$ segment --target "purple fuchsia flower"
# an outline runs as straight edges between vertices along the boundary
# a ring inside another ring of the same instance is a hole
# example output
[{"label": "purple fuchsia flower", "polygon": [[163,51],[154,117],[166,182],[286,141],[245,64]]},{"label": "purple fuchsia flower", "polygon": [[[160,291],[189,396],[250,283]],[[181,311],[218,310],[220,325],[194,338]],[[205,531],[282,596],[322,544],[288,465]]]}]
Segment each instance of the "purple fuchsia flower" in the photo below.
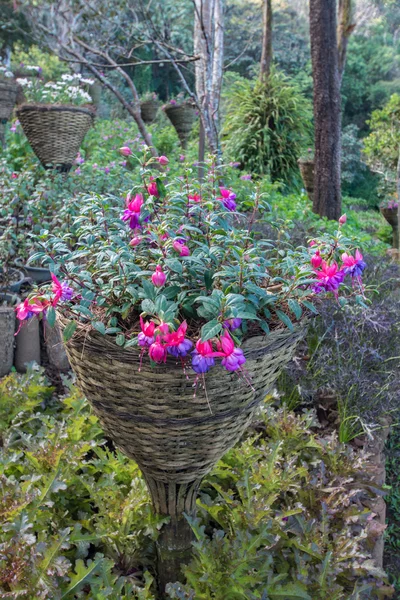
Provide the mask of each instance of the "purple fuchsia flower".
[{"label": "purple fuchsia flower", "polygon": [[240,166],[240,162],[234,161],[236,162],[232,162],[228,163],[230,164],[230,167],[234,168],[238,168]]},{"label": "purple fuchsia flower", "polygon": [[192,358],[192,368],[196,373],[200,374],[208,372],[210,368],[214,366],[215,362],[214,357],[216,353],[213,351],[212,344],[208,341],[203,342],[199,339],[196,343],[195,349],[191,352]]},{"label": "purple fuchsia flower", "polygon": [[147,347],[151,346],[154,342],[155,323],[151,321],[149,322],[144,322],[143,318],[140,315],[140,321],[141,331],[138,335],[138,345],[143,347]]},{"label": "purple fuchsia flower", "polygon": [[16,307],[16,315],[18,320],[22,321],[27,320],[38,314],[45,312],[49,305],[48,301],[43,301],[38,298],[27,298]]},{"label": "purple fuchsia flower", "polygon": [[232,191],[221,187],[220,189],[221,197],[218,197],[217,200],[221,201],[227,210],[231,211],[235,211],[236,209],[236,204],[235,200],[236,198],[236,194]]},{"label": "purple fuchsia flower", "polygon": [[52,301],[52,305],[55,306],[58,304],[59,300],[64,301],[70,301],[74,294],[74,290],[65,282],[61,283],[56,276],[52,272],[51,276],[52,280],[52,291],[55,295]]},{"label": "purple fuchsia flower", "polygon": [[166,343],[167,352],[176,358],[181,357],[185,357],[193,347],[193,342],[185,337],[187,329],[187,325],[186,321],[183,321],[176,331],[171,333],[167,334],[164,339]]},{"label": "purple fuchsia flower", "polygon": [[75,163],[79,165],[83,164],[85,161],[83,157],[81,155],[79,151],[75,160]]},{"label": "purple fuchsia flower", "polygon": [[179,154],[179,161],[182,162],[185,160],[185,155],[181,154],[180,156]]},{"label": "purple fuchsia flower", "polygon": [[240,177],[240,179],[245,181],[248,180],[250,181],[252,179],[252,175],[250,174],[245,174]]},{"label": "purple fuchsia flower", "polygon": [[227,329],[218,341],[218,350],[224,357],[221,362],[221,364],[226,370],[231,371],[235,371],[239,369],[246,361],[243,351],[239,348],[235,348],[234,343]]},{"label": "purple fuchsia flower", "polygon": [[363,259],[363,255],[357,249],[355,253],[355,257],[352,256],[346,253],[342,254],[343,269],[345,273],[351,275],[351,277],[361,277],[364,270],[367,266]]},{"label": "purple fuchsia flower", "polygon": [[187,245],[185,245],[183,241],[179,240],[174,240],[173,245],[174,250],[178,252],[180,256],[189,256],[190,254],[190,250]]},{"label": "purple fuchsia flower", "polygon": [[319,293],[323,290],[333,292],[336,297],[337,295],[337,291],[339,287],[343,281],[346,274],[343,270],[339,269],[337,263],[335,262],[330,265],[327,262],[323,261],[322,262],[321,270],[316,272],[316,276],[318,280],[316,284],[314,284],[313,289],[314,293]]},{"label": "purple fuchsia flower", "polygon": [[232,331],[240,327],[242,322],[242,319],[240,318],[230,318],[232,319],[227,319],[223,324],[223,328],[228,329]]},{"label": "purple fuchsia flower", "polygon": [[104,169],[104,173],[107,174],[111,173],[110,172],[110,168],[109,167],[105,167]]},{"label": "purple fuchsia flower", "polygon": [[141,208],[143,204],[143,198],[142,194],[138,193],[132,200],[129,193],[125,199],[126,204],[126,208],[121,218],[124,221],[129,222],[130,229],[136,229],[139,225],[140,214]]},{"label": "purple fuchsia flower", "polygon": [[80,175],[81,174],[81,170],[79,166],[75,171],[76,176],[77,175]]}]

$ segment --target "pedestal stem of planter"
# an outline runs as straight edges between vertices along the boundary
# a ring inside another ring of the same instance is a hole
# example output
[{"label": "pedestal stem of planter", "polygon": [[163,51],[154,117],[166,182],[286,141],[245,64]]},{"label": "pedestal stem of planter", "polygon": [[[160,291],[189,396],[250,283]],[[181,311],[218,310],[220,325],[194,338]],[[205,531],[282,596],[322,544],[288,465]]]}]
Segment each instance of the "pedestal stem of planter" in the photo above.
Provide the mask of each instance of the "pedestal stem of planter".
[{"label": "pedestal stem of planter", "polygon": [[159,481],[144,473],[145,479],[151,495],[154,508],[157,513],[170,516],[170,522],[163,526],[157,542],[157,559],[158,585],[161,598],[165,598],[165,588],[167,584],[183,580],[182,567],[189,563],[191,556],[193,536],[191,528],[183,514],[193,515],[195,510],[197,494],[202,478],[186,483],[178,483],[174,481],[166,482]]},{"label": "pedestal stem of planter", "polygon": [[393,248],[397,249],[398,251],[400,248],[399,227],[392,226],[393,232]]}]

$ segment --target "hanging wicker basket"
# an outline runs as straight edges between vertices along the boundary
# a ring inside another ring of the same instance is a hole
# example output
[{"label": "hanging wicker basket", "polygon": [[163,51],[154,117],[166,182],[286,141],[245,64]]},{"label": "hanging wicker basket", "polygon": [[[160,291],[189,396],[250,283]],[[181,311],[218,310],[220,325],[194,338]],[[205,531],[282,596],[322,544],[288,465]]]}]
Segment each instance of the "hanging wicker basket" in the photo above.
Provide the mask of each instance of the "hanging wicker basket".
[{"label": "hanging wicker basket", "polygon": [[[148,485],[155,510],[159,513],[179,517],[183,512],[193,513],[197,492],[202,479],[222,456],[237,442],[251,421],[257,407],[271,389],[281,371],[293,356],[298,342],[304,336],[305,325],[297,325],[293,331],[278,330],[265,337],[253,337],[245,342],[242,348],[247,359],[246,372],[252,386],[242,377],[229,373],[218,365],[205,375],[206,390],[199,384],[195,393],[195,374],[189,369],[185,374],[181,365],[168,357],[166,365],[151,367],[148,360],[144,360],[139,373],[140,350],[136,348],[123,349],[117,346],[114,339],[86,329],[79,325],[76,331],[66,345],[66,351],[80,388],[99,417],[105,430],[119,448],[139,464]],[[68,322],[63,315],[58,314],[58,321],[62,330]]]},{"label": "hanging wicker basket", "polygon": [[314,160],[299,159],[298,163],[305,189],[310,200],[313,201],[314,191]]},{"label": "hanging wicker basket", "polygon": [[392,246],[394,249],[399,250],[400,248],[399,222],[400,221],[399,212],[399,207],[393,208],[387,208],[381,207],[380,210],[381,213],[386,220],[391,226],[393,231]]},{"label": "hanging wicker basket", "polygon": [[188,139],[189,139],[196,117],[196,112],[194,106],[188,102],[177,105],[167,105],[165,108],[165,113],[171,122],[175,129],[181,142],[182,147],[186,148]]},{"label": "hanging wicker basket", "polygon": [[21,123],[24,132],[34,152],[44,167],[56,167],[63,172],[68,172],[73,164],[82,142],[87,132],[93,124],[94,118],[94,110],[82,107],[62,105],[32,104],[24,104],[17,109],[17,116]]},{"label": "hanging wicker basket", "polygon": [[159,102],[153,99],[149,99],[140,103],[141,114],[143,121],[148,124],[153,123],[156,118],[159,106]]},{"label": "hanging wicker basket", "polygon": [[10,81],[0,81],[0,121],[7,121],[11,117],[14,107],[16,103],[18,91],[18,85],[12,80]]}]

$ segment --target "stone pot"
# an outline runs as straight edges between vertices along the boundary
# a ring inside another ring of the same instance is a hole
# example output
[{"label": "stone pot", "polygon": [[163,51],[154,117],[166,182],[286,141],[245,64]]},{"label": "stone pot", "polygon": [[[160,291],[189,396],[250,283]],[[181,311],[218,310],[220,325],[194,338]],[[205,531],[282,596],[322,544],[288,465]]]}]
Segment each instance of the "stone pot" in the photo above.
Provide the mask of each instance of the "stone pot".
[{"label": "stone pot", "polygon": [[14,363],[17,371],[23,374],[27,369],[27,364],[34,362],[40,365],[41,364],[40,343],[39,322],[37,318],[31,318],[24,322],[20,328],[16,338],[16,346]]},{"label": "stone pot", "polygon": [[0,266],[0,293],[5,293],[10,292],[19,293],[21,286],[25,280],[24,274],[20,270],[13,268],[9,268],[8,271],[7,280],[5,280],[2,268]]},{"label": "stone pot", "polygon": [[26,276],[34,282],[39,284],[46,283],[51,281],[51,271],[47,268],[32,266],[28,264],[25,264],[21,261],[16,261],[16,266],[26,274]]},{"label": "stone pot", "polygon": [[14,355],[14,337],[16,321],[15,310],[15,306],[21,301],[16,295],[0,292],[0,338],[1,342],[0,347],[0,377],[7,375],[10,371],[13,365]]}]

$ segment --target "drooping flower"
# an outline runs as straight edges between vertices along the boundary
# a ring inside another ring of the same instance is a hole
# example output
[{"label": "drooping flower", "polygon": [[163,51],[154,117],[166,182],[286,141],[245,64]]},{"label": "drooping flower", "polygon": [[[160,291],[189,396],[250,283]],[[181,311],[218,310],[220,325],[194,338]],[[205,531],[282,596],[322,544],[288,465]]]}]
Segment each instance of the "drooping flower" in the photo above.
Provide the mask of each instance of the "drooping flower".
[{"label": "drooping flower", "polygon": [[201,195],[199,194],[189,194],[188,197],[188,199],[193,201],[197,203],[201,201]]},{"label": "drooping flower", "polygon": [[164,166],[168,164],[169,163],[169,159],[166,156],[162,155],[156,159],[158,160],[158,161],[161,166]]},{"label": "drooping flower", "polygon": [[18,174],[15,172],[13,172],[11,176],[12,179],[16,179],[18,178]]},{"label": "drooping flower", "polygon": [[196,343],[195,348],[191,353],[192,357],[192,368],[196,373],[200,374],[208,372],[211,367],[215,365],[215,361],[214,358],[215,354],[213,350],[211,342],[207,341],[203,342],[199,339]]},{"label": "drooping flower", "polygon": [[235,371],[241,367],[246,361],[245,357],[242,350],[240,348],[236,348],[228,330],[225,330],[218,343],[218,349],[220,350],[224,357],[221,362],[221,364],[226,370],[231,371]]},{"label": "drooping flower", "polygon": [[53,284],[52,285],[52,291],[54,295],[52,302],[52,305],[55,306],[58,304],[59,300],[66,301],[70,301],[75,291],[65,282],[61,283],[56,276],[52,272],[51,276]]},{"label": "drooping flower", "polygon": [[227,210],[232,211],[236,210],[236,204],[235,200],[236,198],[236,194],[230,190],[221,187],[220,189],[221,197],[217,198],[217,200],[220,200],[223,204]]},{"label": "drooping flower", "polygon": [[153,284],[157,287],[161,287],[165,284],[166,278],[166,276],[162,269],[162,265],[158,265],[157,264],[155,273],[153,273],[151,277]]},{"label": "drooping flower", "polygon": [[143,195],[139,193],[131,200],[129,193],[126,198],[126,208],[121,218],[124,221],[129,221],[129,225],[131,229],[135,229],[139,226],[139,222],[141,207],[143,204]]},{"label": "drooping flower", "polygon": [[132,151],[128,146],[124,146],[119,149],[120,154],[126,157],[132,155]]},{"label": "drooping flower", "polygon": [[337,295],[337,290],[343,281],[345,276],[345,272],[339,268],[336,262],[335,262],[330,265],[325,261],[322,261],[322,265],[320,270],[316,272],[316,274],[318,281],[313,287],[313,292],[318,293],[324,290],[328,292],[330,291]]},{"label": "drooping flower", "polygon": [[152,345],[154,341],[155,323],[151,321],[149,322],[144,322],[143,318],[140,315],[140,324],[142,331],[138,335],[138,344],[143,347],[148,347]]},{"label": "drooping flower", "polygon": [[37,298],[27,298],[16,307],[16,315],[18,320],[22,321],[27,320],[38,314],[43,313],[49,305],[48,301],[44,301]]},{"label": "drooping flower", "polygon": [[250,181],[252,179],[252,175],[250,174],[245,174],[240,177],[240,179],[246,181],[246,180]]},{"label": "drooping flower", "polygon": [[235,162],[231,162],[229,163],[232,168],[237,168],[239,167],[241,163],[236,161]]},{"label": "drooping flower", "polygon": [[361,277],[364,270],[367,266],[363,259],[363,255],[357,249],[355,253],[355,257],[346,253],[342,254],[343,269],[345,273],[350,275],[353,277]]},{"label": "drooping flower", "polygon": [[129,244],[131,247],[135,247],[141,243],[142,242],[142,238],[139,236],[136,235],[130,240]]},{"label": "drooping flower", "polygon": [[312,266],[316,269],[319,268],[322,262],[322,258],[320,255],[319,250],[317,250],[313,256],[312,255],[311,262]]},{"label": "drooping flower", "polygon": [[176,239],[173,243],[173,247],[175,251],[177,251],[180,255],[181,256],[188,256],[190,255],[190,251],[187,245],[186,245],[181,241]]},{"label": "drooping flower", "polygon": [[185,160],[185,155],[181,154],[180,156],[179,154],[179,161],[182,162]]},{"label": "drooping flower", "polygon": [[152,360],[157,363],[161,363],[166,361],[167,355],[166,349],[161,342],[160,336],[157,336],[156,340],[150,345],[149,350],[149,355]]},{"label": "drooping flower", "polygon": [[343,214],[339,219],[339,223],[340,225],[344,225],[346,223],[347,219],[347,215],[345,214]]},{"label": "drooping flower", "polygon": [[147,186],[147,190],[150,195],[155,197],[159,197],[159,193],[158,191],[157,184],[153,179],[151,176],[149,185]]},{"label": "drooping flower", "polygon": [[240,318],[230,318],[232,319],[227,319],[223,324],[223,328],[228,329],[232,331],[240,327],[242,322],[242,319]]},{"label": "drooping flower", "polygon": [[193,347],[193,344],[191,340],[185,338],[187,327],[186,321],[183,321],[176,331],[171,333],[167,334],[164,339],[165,340],[168,353],[175,357],[185,357]]}]

